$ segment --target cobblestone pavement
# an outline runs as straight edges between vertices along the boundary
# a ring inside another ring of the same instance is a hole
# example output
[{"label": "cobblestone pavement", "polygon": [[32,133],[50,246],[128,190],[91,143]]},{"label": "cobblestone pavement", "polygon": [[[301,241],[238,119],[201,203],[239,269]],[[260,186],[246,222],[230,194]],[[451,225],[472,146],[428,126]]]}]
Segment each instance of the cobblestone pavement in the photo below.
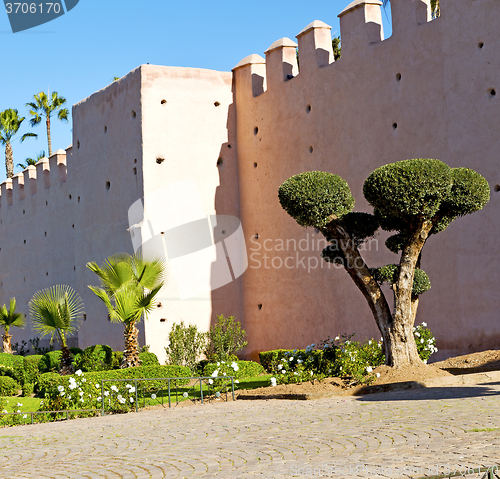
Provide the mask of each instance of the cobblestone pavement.
[{"label": "cobblestone pavement", "polygon": [[[7,478],[188,478],[195,477],[239,478],[342,477],[416,477],[446,472],[447,467],[477,468],[500,463],[500,383],[464,387],[434,388],[377,394],[355,398],[340,398],[311,401],[240,401],[162,410],[152,410],[128,414],[1,429],[0,434],[0,478]],[[465,476],[478,478],[485,475],[476,473]]]}]

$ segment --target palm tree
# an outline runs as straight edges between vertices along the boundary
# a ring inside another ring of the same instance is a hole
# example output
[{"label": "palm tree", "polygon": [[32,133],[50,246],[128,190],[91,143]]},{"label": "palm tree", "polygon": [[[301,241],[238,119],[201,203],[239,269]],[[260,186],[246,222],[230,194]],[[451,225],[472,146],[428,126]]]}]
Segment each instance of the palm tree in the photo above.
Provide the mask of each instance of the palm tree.
[{"label": "palm tree", "polygon": [[[13,176],[14,165],[12,145],[13,138],[17,133],[21,125],[25,118],[24,117],[20,118],[18,115],[18,110],[14,109],[6,109],[0,113],[0,142],[5,148],[5,161],[7,178],[12,178]],[[33,133],[25,133],[20,140],[22,142],[28,137],[37,137],[37,135]]]},{"label": "palm tree", "polygon": [[43,150],[37,154],[37,158],[35,159],[31,158],[26,158],[25,163],[18,163],[17,166],[23,170],[27,168],[29,166],[35,166],[39,160],[45,157],[45,151]]},{"label": "palm tree", "polygon": [[48,144],[48,152],[50,157],[52,155],[51,138],[50,126],[51,124],[50,119],[53,113],[57,112],[58,119],[62,121],[68,121],[69,110],[66,108],[62,108],[66,101],[65,97],[60,97],[57,92],[52,92],[51,99],[44,92],[40,92],[34,96],[34,102],[27,103],[26,106],[30,108],[29,113],[31,115],[30,124],[33,127],[41,123],[43,115],[46,119],[46,123]]},{"label": "palm tree", "polygon": [[34,329],[41,334],[41,337],[51,334],[51,344],[56,335],[61,345],[62,354],[60,366],[60,374],[64,375],[73,373],[71,353],[67,345],[67,336],[77,331],[84,312],[84,306],[80,297],[70,286],[64,285],[58,285],[36,292],[30,302],[30,314],[34,323]]},{"label": "palm tree", "polygon": [[122,368],[134,367],[140,365],[138,345],[138,330],[136,324],[153,310],[156,296],[164,284],[165,268],[162,261],[147,261],[136,255],[129,255],[125,253],[121,253],[108,258],[100,268],[95,262],[88,262],[86,266],[100,278],[101,287],[88,286],[104,303],[109,311],[109,319],[114,322],[122,322],[125,328],[124,332],[125,346]]},{"label": "palm tree", "polygon": [[5,304],[0,308],[0,324],[4,329],[4,333],[2,337],[3,343],[3,352],[6,353],[12,354],[11,344],[11,340],[12,336],[8,333],[11,326],[19,327],[23,329],[26,323],[25,319],[25,315],[16,311],[16,302],[15,298],[11,298],[10,300],[9,311]]}]

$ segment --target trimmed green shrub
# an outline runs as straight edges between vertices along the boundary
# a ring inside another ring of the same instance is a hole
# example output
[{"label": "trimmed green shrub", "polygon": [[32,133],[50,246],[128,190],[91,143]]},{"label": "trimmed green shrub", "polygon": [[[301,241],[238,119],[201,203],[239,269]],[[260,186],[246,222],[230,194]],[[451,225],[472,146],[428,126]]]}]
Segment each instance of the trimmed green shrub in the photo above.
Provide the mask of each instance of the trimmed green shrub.
[{"label": "trimmed green shrub", "polygon": [[39,363],[39,369],[41,373],[52,372],[59,371],[62,352],[60,351],[51,351],[45,354],[44,354]]},{"label": "trimmed green shrub", "polygon": [[80,348],[76,347],[72,347],[70,348],[69,348],[71,353],[73,356],[74,357],[79,354],[82,354],[83,352],[84,351]]},{"label": "trimmed green shrub", "polygon": [[206,364],[203,371],[203,375],[209,377],[217,370],[219,374],[217,375],[223,375],[223,370],[229,376],[233,376],[237,379],[243,379],[258,376],[261,374],[265,373],[264,369],[261,364],[253,361],[240,361],[226,362],[222,361],[222,362]]},{"label": "trimmed green shrub", "polygon": [[75,357],[74,366],[75,370],[80,369],[85,372],[103,371],[112,369],[112,359],[113,353],[112,348],[106,345],[95,345],[87,348]]},{"label": "trimmed green shrub", "polygon": [[148,352],[143,352],[139,353],[139,358],[141,362],[141,366],[159,366],[159,361],[157,357],[154,353]]},{"label": "trimmed green shrub", "polygon": [[25,356],[23,361],[24,371],[22,384],[31,383],[36,383],[40,374],[40,368],[39,370],[41,360],[43,356],[41,355],[31,355],[29,356]]},{"label": "trimmed green shrub", "polygon": [[7,353],[0,353],[0,366],[5,366],[4,371],[7,371],[6,375],[13,378],[16,382],[22,382],[23,374],[23,356],[20,356]]},{"label": "trimmed green shrub", "polygon": [[123,351],[113,351],[112,360],[112,369],[120,369],[122,361],[123,361],[124,354]]},{"label": "trimmed green shrub", "polygon": [[0,376],[0,396],[13,396],[17,394],[21,386],[12,378],[7,376]]},{"label": "trimmed green shrub", "polygon": [[[192,373],[190,369],[182,366],[141,366],[131,368],[85,373],[86,381],[98,384],[104,379],[130,379],[163,378],[186,377],[191,377]],[[63,376],[53,373],[41,374],[38,383],[38,394],[43,397],[48,390],[52,390],[60,385],[66,384],[68,376]],[[164,383],[159,381],[152,381],[147,383],[147,390],[154,390],[164,385]],[[188,380],[179,380],[178,385],[188,384]]]},{"label": "trimmed green shrub", "polygon": [[186,366],[194,370],[197,362],[206,348],[207,342],[207,334],[199,331],[197,325],[185,325],[182,320],[179,324],[173,323],[172,327],[169,333],[168,340],[169,344],[165,348],[167,364]]},{"label": "trimmed green shrub", "polygon": [[22,393],[23,397],[27,397],[31,396],[32,393],[33,395],[34,389],[34,384],[32,383],[24,383],[24,384],[22,387]]},{"label": "trimmed green shrub", "polygon": [[[266,372],[271,373],[273,367],[273,363],[280,361],[285,357],[285,352],[292,352],[292,350],[284,349],[279,349],[275,350],[265,351],[259,353],[259,358],[261,366],[262,365]],[[300,350],[301,352],[305,352],[305,350]]]}]

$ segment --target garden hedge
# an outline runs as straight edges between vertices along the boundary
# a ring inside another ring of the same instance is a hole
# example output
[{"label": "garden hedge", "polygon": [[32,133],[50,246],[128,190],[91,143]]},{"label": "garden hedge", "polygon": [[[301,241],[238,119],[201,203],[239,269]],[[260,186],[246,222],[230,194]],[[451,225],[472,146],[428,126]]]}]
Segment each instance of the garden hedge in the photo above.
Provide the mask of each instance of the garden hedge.
[{"label": "garden hedge", "polygon": [[[98,383],[106,379],[136,379],[159,378],[191,377],[192,373],[189,368],[181,366],[139,366],[139,367],[84,373],[86,381]],[[57,373],[50,373],[41,374],[39,379],[37,388],[39,396],[44,397],[45,391],[66,383],[68,376],[61,376]],[[159,382],[147,382],[147,388],[153,390],[158,388],[165,383]],[[187,384],[189,380],[180,380],[179,385]]]},{"label": "garden hedge", "polygon": [[10,377],[6,376],[0,376],[0,396],[4,397],[13,396],[17,394],[19,389],[20,389],[20,385],[15,380]]},{"label": "garden hedge", "polygon": [[[261,364],[253,361],[235,361],[238,366],[238,371],[228,373],[229,376],[234,376],[235,379],[243,379],[258,376],[265,373],[264,369]],[[204,366],[203,372],[203,376],[211,376],[216,369],[220,369],[220,364],[214,363],[209,363]],[[232,363],[227,361],[225,364],[229,365]],[[232,372],[232,367],[228,369]]]},{"label": "garden hedge", "polygon": [[141,362],[141,366],[159,366],[159,361],[157,357],[154,353],[150,352],[141,352],[143,353],[139,353],[139,358]]}]

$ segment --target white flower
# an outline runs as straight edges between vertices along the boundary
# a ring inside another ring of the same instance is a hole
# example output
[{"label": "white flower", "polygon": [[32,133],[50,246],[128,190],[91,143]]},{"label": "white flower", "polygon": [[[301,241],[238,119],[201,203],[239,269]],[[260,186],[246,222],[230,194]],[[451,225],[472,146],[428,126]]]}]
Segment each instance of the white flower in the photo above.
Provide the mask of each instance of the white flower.
[{"label": "white flower", "polygon": [[86,382],[86,378],[82,378],[81,380],[83,384],[84,383]]},{"label": "white flower", "polygon": [[217,377],[218,375],[218,370],[214,370],[214,371],[211,376],[213,377]]},{"label": "white flower", "polygon": [[3,411],[2,409],[2,413],[8,413],[8,411],[4,409]]},{"label": "white flower", "polygon": [[281,370],[283,367],[282,363],[281,365],[280,363],[277,368],[279,370]]},{"label": "white flower", "polygon": [[99,383],[98,385],[96,382],[95,387],[97,389],[99,389],[101,387]]},{"label": "white flower", "polygon": [[79,399],[81,400],[79,401],[84,402],[84,399],[82,398]]},{"label": "white flower", "polygon": [[81,396],[83,396],[84,392],[83,394],[83,391],[80,391],[79,394]]},{"label": "white flower", "polygon": [[290,362],[294,360],[294,357],[290,357],[289,360]]},{"label": "white flower", "polygon": [[22,407],[24,405],[22,403],[18,402],[17,405],[18,407]]},{"label": "white flower", "polygon": [[226,372],[223,372],[223,376],[226,376]]},{"label": "white flower", "polygon": [[271,379],[270,377],[271,386],[276,386],[277,383],[276,378],[272,377]]},{"label": "white flower", "polygon": [[135,387],[131,387],[129,390],[130,395],[131,394],[135,393]]},{"label": "white flower", "polygon": [[71,400],[72,399],[71,396],[68,396],[68,400]]},{"label": "white flower", "polygon": [[298,375],[298,373],[296,372],[294,372],[294,375]]},{"label": "white flower", "polygon": [[100,395],[97,399],[98,403],[99,402],[103,399],[102,398]]},{"label": "white flower", "polygon": [[27,418],[27,414],[25,414],[24,413],[23,418]]},{"label": "white flower", "polygon": [[121,403],[122,398],[123,399],[122,395],[118,395],[117,398]]},{"label": "white flower", "polygon": [[156,394],[151,394],[151,399],[155,400],[157,398]]},{"label": "white flower", "polygon": [[113,391],[118,392],[118,390],[117,386],[113,385],[111,387],[112,392]]},{"label": "white flower", "polygon": [[300,359],[298,359],[297,362],[298,364],[302,364],[303,361]]},{"label": "white flower", "polygon": [[128,384],[125,386],[127,389],[132,388],[132,385]]},{"label": "white flower", "polygon": [[184,392],[183,395],[184,398],[187,398],[188,397],[188,393],[186,392]]},{"label": "white flower", "polygon": [[424,339],[422,338],[420,341],[420,343],[424,343]]},{"label": "white flower", "polygon": [[209,384],[213,384],[213,379],[209,379],[208,383],[209,381]]},{"label": "white flower", "polygon": [[119,402],[122,404],[126,403],[125,402],[125,400],[126,399],[123,398],[119,399]]},{"label": "white flower", "polygon": [[59,388],[57,388],[59,392],[63,392],[64,391],[64,387],[61,385],[59,386],[57,387]]},{"label": "white flower", "polygon": [[105,391],[104,394],[104,396],[107,396],[105,397],[109,396],[109,391]]},{"label": "white flower", "polygon": [[427,364],[427,360],[423,360],[423,363],[426,364]]},{"label": "white flower", "polygon": [[335,340],[340,340],[340,338],[341,337],[337,336],[336,335]]},{"label": "white flower", "polygon": [[380,377],[380,373],[376,373],[376,377],[379,378]]},{"label": "white flower", "polygon": [[415,332],[414,334],[416,337],[420,337],[420,333],[419,332]]},{"label": "white flower", "polygon": [[220,362],[217,362],[217,366],[220,366]]},{"label": "white flower", "polygon": [[18,413],[21,413],[21,411],[19,410],[15,411]]},{"label": "white flower", "polygon": [[380,341],[383,342],[383,337],[382,338],[381,336]]},{"label": "white flower", "polygon": [[76,371],[75,374],[79,376],[81,376],[83,373],[80,369]]},{"label": "white flower", "polygon": [[71,381],[69,385],[69,389],[72,389],[70,390],[76,389],[77,386],[76,383],[72,382]]},{"label": "white flower", "polygon": [[371,373],[373,371],[372,367],[368,366],[366,369],[366,371],[367,373]]},{"label": "white flower", "polygon": [[426,322],[422,322],[421,324],[423,327],[427,327],[427,323]]},{"label": "white flower", "polygon": [[238,384],[239,384],[239,380],[235,380],[235,383]]},{"label": "white flower", "polygon": [[369,340],[368,343],[370,346],[372,344],[372,340]]},{"label": "white flower", "polygon": [[286,371],[284,370],[280,371],[283,373],[281,374],[286,374]]},{"label": "white flower", "polygon": [[233,368],[236,373],[239,369],[239,367],[236,363],[233,367]]},{"label": "white flower", "polygon": [[129,399],[132,404],[134,402],[134,398],[132,397],[129,398]]}]

